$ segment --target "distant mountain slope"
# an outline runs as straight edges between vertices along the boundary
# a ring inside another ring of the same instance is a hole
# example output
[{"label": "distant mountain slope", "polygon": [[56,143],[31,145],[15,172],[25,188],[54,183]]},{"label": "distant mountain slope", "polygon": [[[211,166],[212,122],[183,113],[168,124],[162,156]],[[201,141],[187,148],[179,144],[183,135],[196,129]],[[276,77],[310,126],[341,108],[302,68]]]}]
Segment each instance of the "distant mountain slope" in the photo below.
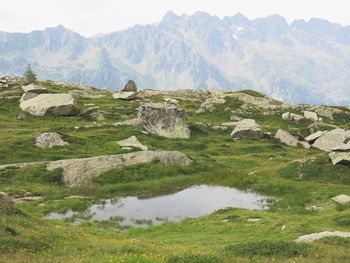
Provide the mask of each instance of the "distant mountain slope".
[{"label": "distant mountain slope", "polygon": [[179,16],[169,11],[158,24],[141,26],[137,25],[127,30],[86,38],[62,26],[48,28],[43,31],[34,31],[28,34],[0,32],[0,75],[22,74],[27,63],[31,63],[41,78],[79,82],[119,90],[128,79],[134,79],[141,88],[176,89],[192,88],[203,89],[211,88],[234,89],[256,89],[276,98],[289,102],[297,102],[350,105],[350,27],[345,27],[320,19],[298,20],[289,25],[284,18],[277,15],[250,20],[239,13],[233,16],[222,19],[199,11],[191,16],[185,15]]}]

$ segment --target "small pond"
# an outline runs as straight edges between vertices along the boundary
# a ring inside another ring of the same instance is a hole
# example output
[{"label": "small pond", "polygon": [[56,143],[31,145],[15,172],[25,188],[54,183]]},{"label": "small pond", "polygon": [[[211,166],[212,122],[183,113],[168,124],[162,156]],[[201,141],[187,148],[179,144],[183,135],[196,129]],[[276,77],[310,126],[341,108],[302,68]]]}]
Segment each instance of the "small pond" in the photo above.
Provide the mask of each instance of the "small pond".
[{"label": "small pond", "polygon": [[240,208],[252,210],[265,210],[268,208],[267,204],[269,197],[250,192],[242,191],[234,188],[217,186],[201,185],[191,187],[173,194],[166,195],[144,199],[133,197],[124,197],[104,200],[102,204],[94,204],[83,213],[69,211],[63,214],[56,213],[52,213],[47,216],[46,219],[63,219],[81,215],[92,220],[104,220],[117,219],[120,225],[129,226],[127,225],[140,226],[150,224],[159,224],[165,221],[179,221],[186,218],[194,218],[207,215],[219,209],[228,208]]}]

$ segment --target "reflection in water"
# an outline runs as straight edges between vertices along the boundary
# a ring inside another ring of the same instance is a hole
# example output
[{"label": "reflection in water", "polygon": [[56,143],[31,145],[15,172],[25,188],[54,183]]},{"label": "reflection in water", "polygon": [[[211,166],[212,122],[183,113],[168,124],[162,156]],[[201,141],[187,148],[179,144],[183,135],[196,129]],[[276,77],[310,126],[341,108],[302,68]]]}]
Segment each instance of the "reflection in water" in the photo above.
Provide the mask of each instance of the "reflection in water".
[{"label": "reflection in water", "polygon": [[[140,199],[136,197],[126,197],[106,200],[101,204],[92,205],[84,214],[90,216],[92,220],[108,220],[112,218],[117,218],[121,225],[135,225],[148,223],[157,224],[161,223],[167,220],[172,221],[178,221],[185,218],[194,218],[210,214],[216,210],[229,207],[236,208],[240,208],[252,210],[262,210],[267,209],[267,201],[268,197],[259,195],[251,192],[245,192],[234,188],[215,186],[201,185],[199,186],[194,186],[173,194],[145,199]],[[71,217],[79,213],[69,211],[63,214],[52,213],[46,217],[50,219],[62,219]]]}]

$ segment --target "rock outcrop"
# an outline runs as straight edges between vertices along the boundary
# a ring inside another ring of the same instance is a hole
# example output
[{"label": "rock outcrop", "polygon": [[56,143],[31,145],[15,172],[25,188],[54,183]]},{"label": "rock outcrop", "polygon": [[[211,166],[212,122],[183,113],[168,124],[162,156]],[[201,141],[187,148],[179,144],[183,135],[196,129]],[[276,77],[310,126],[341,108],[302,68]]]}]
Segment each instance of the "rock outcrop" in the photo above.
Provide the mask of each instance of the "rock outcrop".
[{"label": "rock outcrop", "polygon": [[124,140],[117,141],[118,145],[122,146],[123,147],[127,147],[138,148],[144,151],[147,151],[148,149],[148,147],[144,145],[138,140],[136,136],[132,136]]},{"label": "rock outcrop", "polygon": [[231,136],[236,139],[243,138],[248,138],[259,139],[264,137],[264,134],[259,125],[252,119],[244,119],[242,120],[237,122],[236,125],[235,129],[232,131]]},{"label": "rock outcrop", "polygon": [[334,237],[349,238],[350,236],[350,232],[332,231],[325,231],[323,232],[310,234],[301,236],[296,239],[295,242],[300,243],[309,243],[327,237]]},{"label": "rock outcrop", "polygon": [[282,119],[287,120],[292,120],[299,123],[309,123],[310,121],[311,120],[301,115],[296,114],[288,112],[287,112],[282,114]]},{"label": "rock outcrop", "polygon": [[62,135],[59,134],[55,132],[45,132],[47,133],[43,133],[36,137],[35,146],[41,148],[45,149],[50,148],[57,146],[64,146],[69,144],[69,143],[63,140]]},{"label": "rock outcrop", "polygon": [[129,80],[122,90],[120,91],[125,92],[135,92],[135,93],[137,92],[137,88],[136,84],[133,80]]},{"label": "rock outcrop", "polygon": [[68,94],[40,94],[33,98],[23,101],[20,105],[21,109],[33,115],[41,116],[45,116],[49,115],[54,116],[70,116],[78,114],[77,104],[75,99],[72,95]]},{"label": "rock outcrop", "polygon": [[185,110],[180,109],[173,105],[158,103],[148,103],[140,106],[138,116],[139,119],[144,128],[147,132],[168,138],[181,138],[188,139],[190,136],[190,131],[186,123],[185,118]]},{"label": "rock outcrop", "polygon": [[63,170],[63,179],[66,184],[71,187],[83,187],[89,185],[93,179],[113,169],[121,168],[133,165],[149,163],[158,160],[161,164],[165,165],[188,166],[193,162],[184,154],[177,151],[141,151],[125,154],[103,156],[79,159],[72,159],[56,161],[51,162],[47,165],[47,169],[51,171],[59,168]]},{"label": "rock outcrop", "polygon": [[319,120],[317,113],[309,111],[304,111],[304,117],[315,122]]}]

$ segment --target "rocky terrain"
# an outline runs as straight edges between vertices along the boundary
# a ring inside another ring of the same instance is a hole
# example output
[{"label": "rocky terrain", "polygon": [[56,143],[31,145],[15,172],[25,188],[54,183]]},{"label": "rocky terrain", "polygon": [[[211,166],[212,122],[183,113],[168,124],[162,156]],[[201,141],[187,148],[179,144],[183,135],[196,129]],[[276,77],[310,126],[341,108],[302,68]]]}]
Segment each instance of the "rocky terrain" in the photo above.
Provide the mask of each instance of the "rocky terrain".
[{"label": "rocky terrain", "polygon": [[[56,261],[75,262],[234,262],[345,262],[349,260],[350,232],[350,108],[346,107],[283,103],[253,90],[229,91],[178,90],[174,91],[138,90],[135,82],[129,81],[123,90],[116,92],[70,83],[44,81],[24,86],[19,77],[3,77],[1,82],[0,103],[0,262],[35,262]],[[140,228],[123,226],[118,218],[101,221],[89,220],[89,216],[81,217],[78,225],[68,220],[49,220],[44,217],[51,213],[81,211],[108,198],[135,196],[139,199],[173,193],[191,186],[201,184],[227,186],[262,194],[271,197],[268,210],[248,210],[236,208],[221,209],[206,216]]]}]

